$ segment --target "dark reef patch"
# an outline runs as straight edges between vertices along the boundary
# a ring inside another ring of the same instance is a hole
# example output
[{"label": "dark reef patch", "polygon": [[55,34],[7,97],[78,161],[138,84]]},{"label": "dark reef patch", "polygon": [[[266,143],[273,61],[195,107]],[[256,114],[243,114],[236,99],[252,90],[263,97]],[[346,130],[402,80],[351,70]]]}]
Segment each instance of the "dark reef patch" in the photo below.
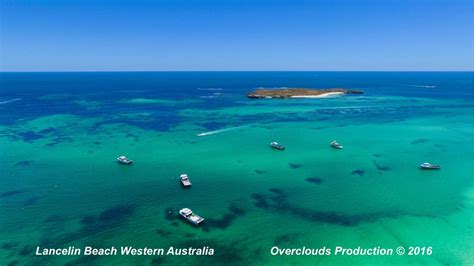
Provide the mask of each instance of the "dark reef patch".
[{"label": "dark reef patch", "polygon": [[420,144],[425,143],[429,140],[428,139],[422,138],[418,139],[416,139],[410,142],[412,144]]},{"label": "dark reef patch", "polygon": [[164,257],[156,257],[152,259],[150,263],[153,266],[163,265],[166,262],[166,258]]},{"label": "dark reef patch", "polygon": [[283,234],[285,235],[281,235],[275,238],[273,242],[274,245],[279,245],[284,244],[295,243],[297,240],[298,239],[298,235],[294,234]]},{"label": "dark reef patch", "polygon": [[205,222],[202,225],[202,229],[206,232],[210,231],[210,230],[215,228],[220,229],[225,229],[229,227],[234,221],[237,218],[245,214],[244,210],[238,207],[233,204],[229,207],[229,212],[225,214],[220,218],[207,218]]},{"label": "dark reef patch", "polygon": [[66,233],[52,237],[46,234],[41,242],[41,246],[61,246],[81,239],[85,239],[91,236],[102,232],[105,230],[111,230],[117,228],[135,213],[136,205],[128,204],[120,204],[122,205],[117,205],[110,208],[106,209],[97,215],[83,215],[79,222],[81,226],[78,230],[72,232]]},{"label": "dark reef patch", "polygon": [[33,252],[34,248],[31,246],[26,246],[22,247],[19,251],[18,255],[22,256],[23,257],[27,256]]},{"label": "dark reef patch", "polygon": [[5,198],[9,197],[19,194],[26,192],[23,190],[12,190],[10,191],[5,192],[1,194],[0,193],[0,198]]},{"label": "dark reef patch", "polygon": [[256,207],[270,211],[274,211],[288,213],[306,220],[313,222],[318,222],[334,224],[344,226],[355,226],[364,222],[373,222],[381,218],[396,217],[401,214],[397,212],[384,212],[360,214],[347,214],[330,211],[319,211],[293,206],[289,204],[287,196],[281,189],[271,189],[272,194],[266,194],[254,193],[250,196],[256,201],[255,204]]},{"label": "dark reef patch", "polygon": [[39,200],[41,198],[37,197],[31,197],[29,198],[23,202],[23,206],[30,206],[36,204]]},{"label": "dark reef patch", "polygon": [[219,129],[223,128],[229,124],[227,124],[222,122],[218,122],[210,121],[212,122],[208,122],[200,124],[199,125],[205,128],[205,129],[210,131]]},{"label": "dark reef patch", "polygon": [[306,178],[305,180],[310,183],[317,184],[318,184],[318,185],[322,183],[322,179],[318,177],[309,177],[311,178]]},{"label": "dark reef patch", "polygon": [[172,233],[172,232],[167,230],[161,229],[157,229],[156,232],[160,237],[167,237],[173,234]]},{"label": "dark reef patch", "polygon": [[301,168],[303,165],[302,164],[288,163],[290,167],[290,168],[294,169]]},{"label": "dark reef patch", "polygon": [[270,208],[270,205],[266,198],[267,197],[262,194],[256,193],[253,193],[251,196],[255,201],[254,205],[259,208],[268,209]]},{"label": "dark reef patch", "polygon": [[19,261],[17,260],[12,260],[14,261],[10,261],[7,265],[8,266],[14,266],[19,264]]},{"label": "dark reef patch", "polygon": [[377,170],[382,171],[389,171],[391,168],[388,166],[381,165],[379,164],[374,160],[373,159],[373,164],[376,166]]},{"label": "dark reef patch", "polygon": [[21,139],[26,142],[30,143],[36,140],[40,139],[44,137],[42,134],[35,133],[35,132],[30,130],[28,131],[20,131],[16,132],[16,135]]},{"label": "dark reef patch", "polygon": [[24,131],[15,129],[10,131],[11,134],[8,136],[13,140],[21,140],[28,143],[31,143],[37,140],[45,138],[52,136],[60,137],[61,135],[57,130],[51,127],[37,131],[30,130],[26,130]]},{"label": "dark reef patch", "polygon": [[124,219],[130,216],[134,213],[135,209],[135,205],[118,205],[105,210],[100,214],[98,218],[100,222],[104,222],[107,223],[112,222],[116,222]]},{"label": "dark reef patch", "polygon": [[255,173],[260,174],[264,174],[267,172],[263,170],[257,170],[259,169],[255,170]]},{"label": "dark reef patch", "polygon": [[51,127],[44,129],[37,132],[39,134],[45,135],[47,134],[56,132],[56,129],[55,129]]},{"label": "dark reef patch", "polygon": [[172,226],[177,227],[179,226],[179,223],[177,221],[173,221],[171,224]]},{"label": "dark reef patch", "polygon": [[132,133],[128,133],[127,132],[126,137],[131,138],[136,142],[140,141],[139,140],[139,137],[136,135]]},{"label": "dark reef patch", "polygon": [[287,208],[287,200],[286,202],[287,197],[286,193],[281,189],[277,188],[270,188],[269,191],[273,194],[269,197],[273,204],[276,208]]},{"label": "dark reef patch", "polygon": [[31,165],[34,161],[32,160],[23,160],[25,161],[21,161],[15,164],[15,166],[27,166]]},{"label": "dark reef patch", "polygon": [[373,154],[373,156],[377,158],[382,157],[382,155],[380,154]]},{"label": "dark reef patch", "polygon": [[97,222],[97,218],[95,216],[91,215],[85,215],[81,217],[80,223],[83,225],[91,225],[96,223]]},{"label": "dark reef patch", "polygon": [[18,244],[17,242],[5,242],[0,245],[0,248],[6,250],[10,250],[15,248],[19,245]]},{"label": "dark reef patch", "polygon": [[259,208],[265,209],[269,209],[281,207],[285,204],[285,197],[286,197],[282,189],[272,188],[268,190],[273,193],[271,196],[265,196],[264,194],[254,193],[253,192],[252,197],[255,201],[254,205]]},{"label": "dark reef patch", "polygon": [[73,140],[72,138],[65,136],[60,135],[60,136],[55,137],[52,141],[46,144],[48,146],[52,147],[58,144],[65,142],[72,142]]},{"label": "dark reef patch", "polygon": [[256,121],[260,121],[263,124],[267,124],[279,122],[304,122],[309,121],[311,120],[305,117],[301,117],[301,115],[297,113],[287,113],[283,114],[279,113],[273,113],[270,119],[267,114],[262,114],[242,115],[237,118],[241,121],[240,122],[239,124],[243,124]]},{"label": "dark reef patch", "polygon": [[351,174],[352,175],[356,175],[363,176],[365,174],[365,170],[359,169],[355,169],[357,170],[353,170]]},{"label": "dark reef patch", "polygon": [[234,214],[237,215],[243,215],[245,214],[245,210],[236,206],[237,205],[231,204],[230,208],[229,206],[229,211]]},{"label": "dark reef patch", "polygon": [[132,120],[126,117],[117,117],[100,121],[94,124],[89,130],[90,134],[95,134],[103,125],[114,124],[123,124],[138,127],[145,130],[151,130],[163,132],[167,132],[171,131],[171,128],[177,126],[181,122],[181,118],[176,114],[175,110],[164,110],[167,108],[162,106],[160,112],[155,112],[152,118],[148,119],[140,120]]}]

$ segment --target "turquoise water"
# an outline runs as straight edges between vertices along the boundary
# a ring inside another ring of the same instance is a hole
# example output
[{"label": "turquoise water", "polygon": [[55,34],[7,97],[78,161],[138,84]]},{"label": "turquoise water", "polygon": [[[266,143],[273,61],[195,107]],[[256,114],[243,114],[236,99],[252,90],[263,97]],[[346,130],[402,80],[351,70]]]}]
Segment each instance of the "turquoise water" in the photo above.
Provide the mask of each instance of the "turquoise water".
[{"label": "turquoise water", "polygon": [[[0,204],[0,264],[17,263],[26,265],[51,264],[130,264],[134,265],[217,264],[245,265],[254,264],[440,264],[469,265],[473,263],[474,233],[474,191],[472,186],[474,150],[474,74],[470,72],[157,72],[137,73],[0,73],[0,151],[1,155]],[[45,248],[82,247],[86,245],[100,247],[128,245],[159,248],[208,246],[216,249],[213,257],[167,256],[71,256],[41,257],[33,255],[37,245]],[[429,246],[433,248],[432,256],[270,256],[270,248],[333,247],[338,245],[349,247],[368,247]],[[317,99],[277,100],[248,100],[244,94],[259,86],[287,86],[320,88],[339,87],[365,90],[365,95]],[[199,227],[193,227],[178,217],[177,210],[187,206],[207,220]],[[417,166],[424,161],[441,164],[441,171],[420,171]],[[178,176],[187,172],[194,186],[185,190],[180,185]],[[123,154],[136,161],[132,166],[117,165],[115,158]],[[288,149],[281,152],[269,148],[270,141],[278,141]],[[344,145],[344,150],[330,149],[329,142],[335,139]]]}]

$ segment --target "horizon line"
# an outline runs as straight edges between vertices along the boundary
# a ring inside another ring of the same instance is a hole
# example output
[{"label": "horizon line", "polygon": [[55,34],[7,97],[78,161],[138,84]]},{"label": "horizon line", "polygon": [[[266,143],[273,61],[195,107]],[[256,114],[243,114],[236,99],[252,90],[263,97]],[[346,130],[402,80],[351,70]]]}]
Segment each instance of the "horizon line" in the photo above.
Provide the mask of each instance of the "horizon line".
[{"label": "horizon line", "polygon": [[126,72],[189,72],[474,72],[474,70],[46,70],[44,71],[40,70],[12,71],[4,71],[0,70],[0,73],[98,73],[103,72],[103,73]]}]

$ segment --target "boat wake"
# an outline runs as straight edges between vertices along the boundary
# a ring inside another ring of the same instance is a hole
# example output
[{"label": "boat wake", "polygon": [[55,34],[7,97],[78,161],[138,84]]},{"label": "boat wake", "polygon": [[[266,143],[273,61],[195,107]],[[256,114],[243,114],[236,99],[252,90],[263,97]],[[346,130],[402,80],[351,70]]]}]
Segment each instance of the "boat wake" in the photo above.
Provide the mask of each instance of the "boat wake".
[{"label": "boat wake", "polygon": [[21,98],[15,98],[13,99],[4,101],[0,101],[0,104],[5,104],[17,101],[22,100]]},{"label": "boat wake", "polygon": [[245,126],[238,126],[236,127],[226,128],[218,130],[206,132],[200,133],[196,135],[200,137],[202,136],[205,136],[212,135],[224,132],[233,130],[238,129],[243,127]]},{"label": "boat wake", "polygon": [[413,84],[385,84],[389,86],[405,87],[409,87],[424,88],[435,88],[438,86],[434,85],[429,85]]},{"label": "boat wake", "polygon": [[427,88],[436,88],[436,86],[434,85],[406,85],[412,87]]},{"label": "boat wake", "polygon": [[425,88],[436,88],[436,86],[434,85],[429,85],[413,84],[389,84],[392,86],[397,86],[404,87],[404,86],[408,87]]}]

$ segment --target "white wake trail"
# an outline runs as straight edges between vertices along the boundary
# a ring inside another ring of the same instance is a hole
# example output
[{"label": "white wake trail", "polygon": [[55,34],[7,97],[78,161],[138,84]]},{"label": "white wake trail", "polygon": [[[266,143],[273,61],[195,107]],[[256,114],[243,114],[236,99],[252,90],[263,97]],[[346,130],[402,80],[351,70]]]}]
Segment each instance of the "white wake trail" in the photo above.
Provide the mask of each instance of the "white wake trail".
[{"label": "white wake trail", "polygon": [[246,126],[238,126],[236,127],[226,128],[213,131],[205,132],[197,134],[197,136],[201,137],[202,136],[212,135],[224,132],[233,130],[245,127]]},{"label": "white wake trail", "polygon": [[22,100],[21,98],[15,98],[13,99],[4,101],[0,101],[0,104],[5,104],[17,101]]}]

